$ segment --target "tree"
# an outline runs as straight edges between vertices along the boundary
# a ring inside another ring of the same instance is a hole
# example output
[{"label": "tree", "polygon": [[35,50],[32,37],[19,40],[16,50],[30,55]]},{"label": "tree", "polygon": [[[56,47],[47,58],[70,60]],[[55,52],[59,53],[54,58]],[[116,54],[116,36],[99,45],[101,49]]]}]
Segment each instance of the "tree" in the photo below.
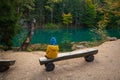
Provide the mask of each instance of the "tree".
[{"label": "tree", "polygon": [[85,0],[85,2],[84,6],[85,4],[84,9],[85,9],[82,17],[82,22],[83,26],[93,26],[95,23],[94,24],[96,16],[96,11],[95,6],[92,2],[92,0]]},{"label": "tree", "polygon": [[34,1],[33,0],[16,0],[18,1],[14,0],[13,1],[9,0],[0,0],[0,13],[1,11],[0,16],[0,40],[3,46],[5,46],[5,49],[11,49],[13,44],[13,39],[18,32],[20,32],[20,27],[19,22],[22,15],[25,9],[31,8],[30,7],[29,5],[28,7],[26,2],[28,1],[29,4],[30,1]]},{"label": "tree", "polygon": [[107,5],[104,10],[106,11],[104,12],[108,14],[107,18],[109,19],[109,21],[107,27],[119,27],[120,29],[120,1],[118,0],[119,1],[115,0],[117,1],[111,1],[107,2],[106,1]]},{"label": "tree", "polygon": [[68,25],[72,23],[72,14],[71,13],[65,14],[64,12],[62,16],[63,18],[63,23],[67,25],[67,29],[68,27]]},{"label": "tree", "polygon": [[26,38],[19,49],[20,50],[26,50],[28,47],[31,41],[32,37],[34,33],[34,26],[36,22],[36,20],[34,18],[31,22],[29,32],[28,30],[28,34]]},{"label": "tree", "polygon": [[49,0],[47,1],[47,5],[44,7],[51,12],[50,13],[51,23],[53,22],[53,18],[54,14],[53,16],[54,12],[54,8],[55,4],[61,2],[61,0]]},{"label": "tree", "polygon": [[107,1],[109,0],[104,0],[104,6],[99,5],[97,8],[97,11],[98,15],[97,13],[98,17],[97,15],[98,21],[98,23],[101,19],[102,20],[106,21],[103,23],[106,23],[106,27],[116,27],[114,26],[119,27],[120,26],[119,22],[120,24],[120,19],[119,21],[120,17],[120,4],[119,6],[120,2],[120,1],[116,0],[111,0]]},{"label": "tree", "polygon": [[120,4],[119,6],[120,2],[120,1],[116,0],[102,0],[102,3],[98,5],[97,6],[96,10],[97,8],[97,17],[96,22],[97,20],[97,26],[96,24],[97,28],[97,31],[94,31],[98,33],[97,34],[102,38],[100,39],[105,40],[107,36],[106,29],[106,28],[115,27],[116,27],[116,28],[120,26],[119,22],[120,24],[120,19],[119,21],[120,17]]},{"label": "tree", "polygon": [[[22,11],[24,19],[25,18],[28,25],[28,35],[27,33],[26,38],[22,44],[19,50],[26,50],[30,43],[33,35],[34,34],[34,30],[35,26],[34,26],[36,22],[36,18],[35,20],[34,15],[30,15],[32,10],[34,10],[33,6],[34,8],[34,0],[26,0],[23,2],[23,6],[21,6],[23,11]],[[30,2],[27,2],[28,1]]]},{"label": "tree", "polygon": [[45,12],[46,14],[45,9],[45,5],[47,1],[48,0],[35,0],[35,10],[32,12],[32,16],[33,14],[36,19],[38,24],[38,26],[43,26],[41,25],[45,24]]},{"label": "tree", "polygon": [[12,41],[16,33],[17,34],[18,33],[20,29],[19,22],[20,15],[16,13],[16,4],[17,4],[15,0],[11,1],[12,0],[0,0],[0,13],[1,11],[0,16],[0,34],[1,40],[0,38],[2,45],[4,45],[6,49],[11,49],[12,44],[13,45]]},{"label": "tree", "polygon": [[71,13],[72,15],[73,20],[73,24],[78,25],[82,24],[81,23],[81,21],[82,17],[81,19],[82,15],[82,7],[81,0],[63,0],[62,2],[63,12],[66,13]]}]

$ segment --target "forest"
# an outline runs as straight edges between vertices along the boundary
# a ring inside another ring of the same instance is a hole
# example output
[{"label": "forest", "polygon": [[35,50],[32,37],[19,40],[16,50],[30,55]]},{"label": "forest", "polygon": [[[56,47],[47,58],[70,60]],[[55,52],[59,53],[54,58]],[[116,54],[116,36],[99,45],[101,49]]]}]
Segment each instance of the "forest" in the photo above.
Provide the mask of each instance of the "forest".
[{"label": "forest", "polygon": [[25,25],[27,25],[27,29],[29,29],[29,27],[31,24],[33,19],[35,19],[35,29],[51,29],[70,28],[82,27],[85,28],[93,28],[94,33],[95,32],[104,38],[106,37],[104,29],[109,28],[113,28],[120,29],[120,0],[0,0],[0,44],[6,48],[9,49],[11,49],[13,45],[13,39],[16,35],[20,33],[22,29],[26,28]]}]

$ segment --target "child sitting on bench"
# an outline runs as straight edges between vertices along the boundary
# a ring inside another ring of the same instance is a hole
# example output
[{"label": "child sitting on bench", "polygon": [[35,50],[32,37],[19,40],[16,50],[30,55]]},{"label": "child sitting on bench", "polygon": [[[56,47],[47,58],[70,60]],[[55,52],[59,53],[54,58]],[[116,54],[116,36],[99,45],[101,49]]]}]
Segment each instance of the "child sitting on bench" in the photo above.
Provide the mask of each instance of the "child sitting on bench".
[{"label": "child sitting on bench", "polygon": [[50,40],[50,45],[47,46],[46,55],[44,56],[50,59],[55,58],[58,56],[59,46],[55,43],[57,43],[56,40],[55,36],[54,38],[53,36]]}]

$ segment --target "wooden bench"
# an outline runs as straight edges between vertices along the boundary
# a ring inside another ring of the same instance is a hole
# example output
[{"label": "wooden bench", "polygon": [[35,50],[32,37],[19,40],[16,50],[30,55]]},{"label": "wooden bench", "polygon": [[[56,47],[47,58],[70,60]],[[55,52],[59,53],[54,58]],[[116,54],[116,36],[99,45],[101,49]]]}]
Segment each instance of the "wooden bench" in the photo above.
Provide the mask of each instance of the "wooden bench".
[{"label": "wooden bench", "polygon": [[55,66],[53,63],[54,62],[64,60],[75,58],[82,57],[84,57],[87,62],[92,62],[94,59],[94,54],[97,54],[98,52],[98,50],[93,48],[88,48],[90,49],[79,50],[71,52],[63,53],[59,53],[57,58],[51,59],[49,59],[45,57],[41,57],[39,60],[40,65],[43,65],[44,64],[46,68],[46,71],[50,71],[54,70]]},{"label": "wooden bench", "polygon": [[15,64],[15,60],[1,60],[0,58],[0,72],[3,72],[9,69],[10,66]]}]

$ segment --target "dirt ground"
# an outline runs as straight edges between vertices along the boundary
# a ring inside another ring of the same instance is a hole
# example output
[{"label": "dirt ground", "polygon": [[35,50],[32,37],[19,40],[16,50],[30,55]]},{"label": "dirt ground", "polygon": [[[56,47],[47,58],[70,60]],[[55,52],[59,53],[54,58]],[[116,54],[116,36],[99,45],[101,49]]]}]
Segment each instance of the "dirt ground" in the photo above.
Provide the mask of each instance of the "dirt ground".
[{"label": "dirt ground", "polygon": [[98,54],[95,55],[95,59],[94,61],[89,63],[84,60],[84,58],[78,58],[72,59],[56,62],[55,63],[56,67],[54,71],[50,72],[46,72],[45,69],[44,65],[40,65],[39,62],[39,58],[45,55],[45,52],[40,51],[30,52],[16,52],[10,51],[4,52],[0,52],[0,58],[5,59],[15,59],[16,61],[15,65],[11,66],[9,70],[5,72],[1,73],[0,74],[0,80],[120,80],[120,40],[115,40],[117,41],[112,41],[106,42],[99,46],[94,48],[99,50]]}]

